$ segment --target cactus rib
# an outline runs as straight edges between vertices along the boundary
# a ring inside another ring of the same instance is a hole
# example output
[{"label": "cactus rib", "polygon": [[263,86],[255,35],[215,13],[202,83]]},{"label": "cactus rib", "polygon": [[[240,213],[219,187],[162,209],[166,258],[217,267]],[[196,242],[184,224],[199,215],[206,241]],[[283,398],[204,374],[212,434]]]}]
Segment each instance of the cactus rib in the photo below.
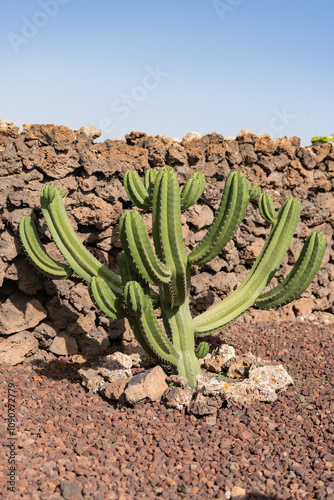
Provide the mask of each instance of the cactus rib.
[{"label": "cactus rib", "polygon": [[149,194],[147,190],[139,176],[138,172],[133,170],[125,171],[124,180],[124,187],[129,197],[133,204],[142,209],[147,209],[151,207],[151,202]]},{"label": "cactus rib", "polygon": [[107,283],[104,279],[98,276],[93,276],[88,284],[88,288],[90,296],[92,300],[101,310],[106,315],[111,318],[117,319],[124,318],[126,314],[125,308],[120,307],[119,301],[119,297],[116,296],[110,288]]},{"label": "cactus rib", "polygon": [[68,278],[73,273],[73,269],[65,264],[57,262],[48,255],[43,246],[39,238],[35,224],[30,216],[23,216],[19,225],[19,233],[21,242],[26,255],[30,261],[36,268],[40,272],[50,279],[59,280]]},{"label": "cactus rib", "polygon": [[195,335],[202,336],[216,332],[230,324],[255,302],[256,298],[260,295],[277,270],[288,248],[298,223],[301,208],[301,204],[298,199],[290,198],[283,204],[266,242],[259,256],[254,263],[250,272],[246,278],[237,289],[219,303],[211,307],[205,312],[194,318]]},{"label": "cactus rib", "polygon": [[240,172],[234,172],[229,175],[227,180],[221,204],[217,213],[207,233],[203,239],[191,252],[188,256],[188,262],[192,264],[201,265],[206,263],[211,260],[219,254],[237,230],[246,212],[249,200],[249,185],[245,176]]},{"label": "cactus rib", "polygon": [[201,172],[195,172],[187,181],[184,186],[181,192],[181,209],[186,209],[193,205],[199,199],[203,192],[205,185],[205,175]]},{"label": "cactus rib", "polygon": [[323,233],[316,231],[308,236],[303,247],[300,255],[292,269],[286,278],[278,285],[267,292],[261,294],[257,299],[254,304],[262,309],[270,308],[285,305],[299,297],[308,287],[313,280],[321,264],[326,248],[326,239]]},{"label": "cactus rib", "polygon": [[42,211],[52,236],[58,248],[69,264],[72,269],[80,276],[89,283],[92,276],[100,276],[104,278],[112,290],[117,294],[122,294],[123,291],[120,277],[100,263],[83,245],[75,233],[69,221],[59,191],[53,186],[47,185],[43,187],[41,194],[41,203]]},{"label": "cactus rib", "polygon": [[122,216],[120,222],[120,235],[123,249],[131,265],[137,273],[153,285],[158,285],[161,283],[169,283],[171,276],[171,270],[163,263],[158,258],[147,233],[143,219],[136,210],[127,210]]}]

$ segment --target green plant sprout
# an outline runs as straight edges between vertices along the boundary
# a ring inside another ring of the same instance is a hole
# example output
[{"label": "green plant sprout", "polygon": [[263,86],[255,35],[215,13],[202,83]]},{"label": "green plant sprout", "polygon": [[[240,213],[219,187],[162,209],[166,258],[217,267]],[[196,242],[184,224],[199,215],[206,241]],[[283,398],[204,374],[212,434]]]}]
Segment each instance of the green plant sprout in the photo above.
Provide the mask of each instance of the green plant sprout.
[{"label": "green plant sprout", "polygon": [[311,142],[311,143],[318,142],[318,141],[322,143],[334,143],[334,133],[330,136],[316,136],[312,137]]},{"label": "green plant sprout", "polygon": [[[235,171],[228,176],[219,208],[205,236],[200,243],[187,254],[183,241],[181,219],[181,211],[187,209],[199,199],[205,187],[205,175],[200,172],[193,173],[180,191],[176,171],[167,165],[158,170],[148,169],[143,182],[136,171],[126,171],[124,178],[124,186],[129,197],[135,206],[144,211],[152,210],[153,245],[146,230],[142,216],[137,209],[126,210],[120,218],[120,236],[123,249],[120,260],[120,276],[103,266],[82,244],[75,233],[67,216],[62,198],[66,195],[66,189],[58,189],[52,185],[45,185],[41,192],[41,208],[51,235],[68,265],[58,263],[47,254],[39,239],[35,224],[30,216],[25,216],[20,220],[19,232],[24,251],[34,266],[49,279],[66,279],[74,272],[87,282],[91,298],[104,314],[111,318],[127,318],[138,341],[148,354],[159,363],[170,365],[173,372],[187,379],[190,387],[196,387],[196,377],[201,371],[199,359],[207,354],[210,346],[204,341],[195,349],[195,337],[202,337],[217,332],[231,324],[252,305],[265,309],[285,305],[300,296],[310,284],[319,268],[325,252],[326,238],[321,232],[316,231],[308,236],[298,259],[287,277],[279,284],[268,291],[264,291],[278,269],[289,246],[299,220],[302,203],[294,197],[286,200],[276,215],[272,197],[257,186],[253,186],[243,173]],[[261,216],[272,225],[266,242],[244,281],[228,296],[196,317],[192,317],[189,304],[191,265],[201,266],[216,257],[234,235],[245,215],[249,201],[258,197]],[[160,308],[164,329],[160,326],[155,311]],[[150,285],[158,287],[158,294]]]}]

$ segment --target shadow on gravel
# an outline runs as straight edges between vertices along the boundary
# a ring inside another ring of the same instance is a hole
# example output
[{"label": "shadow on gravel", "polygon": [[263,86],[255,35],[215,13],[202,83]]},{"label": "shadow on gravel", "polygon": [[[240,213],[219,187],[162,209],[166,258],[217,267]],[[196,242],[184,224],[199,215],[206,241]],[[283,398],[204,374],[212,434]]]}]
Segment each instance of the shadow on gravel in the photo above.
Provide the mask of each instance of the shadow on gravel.
[{"label": "shadow on gravel", "polygon": [[276,495],[266,495],[256,492],[251,492],[247,494],[245,498],[248,500],[281,500],[281,497],[280,497]]},{"label": "shadow on gravel", "polygon": [[34,361],[30,364],[34,366],[34,370],[40,375],[55,380],[67,380],[73,383],[81,381],[78,372],[79,369],[89,364],[88,362],[82,363],[74,363],[60,359],[56,359],[48,362],[42,361]]}]

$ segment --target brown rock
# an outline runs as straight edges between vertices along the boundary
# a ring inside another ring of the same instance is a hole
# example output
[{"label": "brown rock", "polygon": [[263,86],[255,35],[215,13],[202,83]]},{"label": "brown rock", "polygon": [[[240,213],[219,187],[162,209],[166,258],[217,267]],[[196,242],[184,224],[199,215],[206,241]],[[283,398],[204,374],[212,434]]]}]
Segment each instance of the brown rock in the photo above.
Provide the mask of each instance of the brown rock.
[{"label": "brown rock", "polygon": [[92,143],[94,139],[95,139],[101,136],[101,130],[96,128],[91,124],[90,125],[84,126],[79,129],[74,131],[76,133],[76,137],[78,142],[85,142]]},{"label": "brown rock", "polygon": [[251,380],[247,379],[237,383],[229,384],[227,390],[223,391],[223,396],[225,400],[229,403],[237,403],[245,406],[250,405],[258,401],[271,402],[276,401],[277,397],[275,390],[266,383],[259,383]]},{"label": "brown rock", "polygon": [[247,495],[247,493],[245,489],[237,486],[233,486],[230,493],[231,496],[229,497],[235,500],[241,500],[246,499]]},{"label": "brown rock", "polygon": [[13,260],[18,254],[18,249],[16,244],[17,242],[17,238],[7,231],[5,231],[1,234],[0,239],[0,257],[3,261],[7,262]]},{"label": "brown rock", "polygon": [[30,299],[19,292],[14,292],[4,303],[0,304],[0,332],[4,335],[8,335],[34,327],[40,323],[47,316],[47,312],[40,302],[36,299]]},{"label": "brown rock", "polygon": [[97,393],[100,388],[105,384],[104,378],[100,375],[97,372],[94,368],[86,367],[84,367],[77,371],[81,378],[82,385],[88,389],[90,391],[94,393]]},{"label": "brown rock", "polygon": [[137,132],[133,131],[125,135],[125,139],[127,144],[131,145],[135,145],[138,140],[149,136],[146,133],[142,132]]},{"label": "brown rock", "polygon": [[303,318],[304,319],[308,318],[312,312],[314,305],[314,299],[310,298],[301,298],[293,302],[292,306],[294,312],[299,319]]},{"label": "brown rock", "polygon": [[33,354],[37,351],[38,347],[38,341],[31,332],[25,331],[21,331],[21,332],[11,336],[8,338],[0,341],[0,363],[4,363],[12,365],[16,365],[24,361],[25,358]]},{"label": "brown rock", "polygon": [[131,378],[124,393],[127,402],[131,404],[146,401],[160,401],[163,394],[168,387],[166,381],[166,374],[160,366],[157,366],[147,371],[139,374]]},{"label": "brown rock", "polygon": [[233,378],[241,378],[247,376],[249,368],[252,364],[259,360],[251,353],[245,353],[247,354],[239,355],[230,359],[225,363],[225,367],[228,367],[227,376]]},{"label": "brown rock", "polygon": [[224,400],[221,394],[218,393],[214,395],[206,395],[201,392],[198,392],[190,403],[188,407],[189,413],[196,415],[207,415],[216,412],[221,407]]},{"label": "brown rock", "polygon": [[300,145],[300,139],[297,137],[288,137],[284,137],[279,139],[279,143],[277,149],[278,152],[287,154],[290,158],[294,157],[296,153],[296,150],[299,149]]},{"label": "brown rock", "polygon": [[162,401],[167,407],[174,408],[181,410],[185,407],[188,407],[192,398],[194,394],[194,390],[188,387],[184,388],[180,387],[168,387],[166,391],[164,392]]},{"label": "brown rock", "polygon": [[162,167],[165,163],[166,150],[164,146],[159,139],[149,136],[148,137],[144,137],[140,139],[136,142],[136,146],[147,149],[148,151],[148,160],[151,167]]},{"label": "brown rock", "polygon": [[79,163],[79,156],[74,148],[67,152],[57,153],[53,146],[46,146],[40,149],[40,159],[38,165],[41,171],[50,177],[57,179],[63,178],[80,166]]},{"label": "brown rock", "polygon": [[317,195],[317,202],[320,208],[323,209],[330,211],[333,211],[334,207],[334,194],[329,192],[324,192],[326,193],[319,192]]},{"label": "brown rock", "polygon": [[37,124],[31,125],[23,124],[23,132],[25,139],[29,141],[34,139],[38,140],[41,145],[51,145],[56,149],[60,151],[69,150],[73,145],[75,141],[76,137],[75,132],[67,127],[62,125],[58,126],[52,124],[48,125],[41,125]]},{"label": "brown rock", "polygon": [[187,221],[194,225],[196,229],[200,229],[204,227],[209,226],[212,222],[214,218],[213,212],[212,212],[211,208],[205,205],[196,204],[189,208]]},{"label": "brown rock", "polygon": [[255,142],[255,150],[256,152],[260,151],[261,153],[270,154],[274,154],[277,148],[279,143],[279,139],[270,136],[270,134],[266,134],[259,136]]},{"label": "brown rock", "polygon": [[171,374],[167,379],[167,383],[177,387],[184,388],[188,387],[188,379],[184,377],[175,374]]},{"label": "brown rock", "polygon": [[65,332],[63,331],[58,334],[53,340],[49,348],[49,351],[57,355],[62,356],[70,356],[78,353],[78,346],[76,340]]},{"label": "brown rock", "polygon": [[85,225],[90,225],[97,226],[95,227],[101,231],[117,221],[123,210],[121,202],[118,201],[112,205],[101,199],[92,193],[90,193],[79,197],[86,206],[81,206],[77,208],[73,208],[71,212],[78,223]]},{"label": "brown rock", "polygon": [[297,156],[300,158],[303,165],[307,170],[311,170],[315,168],[317,163],[317,157],[315,153],[309,148],[300,147],[298,151],[297,152]]},{"label": "brown rock", "polygon": [[108,382],[101,386],[100,392],[106,397],[109,399],[114,400],[120,400],[122,397],[124,393],[126,387],[130,378],[128,377],[121,377],[123,378],[119,378],[112,382]]},{"label": "brown rock", "polygon": [[79,154],[81,163],[88,175],[98,172],[103,174],[108,178],[114,174],[119,173],[124,174],[126,170],[134,169],[140,172],[149,168],[148,157],[148,152],[146,149],[135,146],[130,147],[125,144],[112,147],[102,156],[98,156],[98,151],[93,149],[93,147],[89,148],[83,143],[77,143],[77,150]]},{"label": "brown rock", "polygon": [[226,363],[231,359],[235,358],[235,351],[233,347],[223,343],[215,353],[211,354],[209,353],[203,360],[203,365],[205,369],[211,372],[217,373],[221,373],[224,369],[226,367]]},{"label": "brown rock", "polygon": [[187,159],[187,155],[184,148],[181,144],[177,143],[172,143],[169,147],[166,154],[166,164],[175,167],[179,165],[187,165],[188,163]]},{"label": "brown rock", "polygon": [[148,150],[135,146],[129,148],[127,145],[111,148],[106,157],[106,164],[103,173],[108,176],[115,172],[120,172],[118,173],[124,174],[126,170],[133,169],[142,172],[149,168],[148,155]]},{"label": "brown rock", "polygon": [[188,410],[191,413],[199,415],[205,415],[214,413],[221,407],[223,402],[225,399],[225,395],[224,391],[226,391],[228,387],[227,383],[223,381],[220,382],[214,378],[212,378],[205,374],[201,374],[197,376],[197,384],[195,396],[189,405]]},{"label": "brown rock", "polygon": [[262,238],[257,238],[256,240],[251,243],[247,246],[243,255],[244,258],[246,262],[248,262],[252,263],[259,255],[260,254],[265,242],[264,242]]},{"label": "brown rock", "polygon": [[57,335],[57,331],[51,324],[44,322],[42,322],[35,328],[33,333],[35,337],[38,341],[40,346],[44,348],[48,348],[51,344],[53,340]]},{"label": "brown rock", "polygon": [[21,133],[20,129],[18,128],[14,122],[0,120],[0,135],[7,136],[5,137],[17,138]]},{"label": "brown rock", "polygon": [[263,384],[268,386],[275,391],[278,391],[284,389],[288,386],[293,385],[293,380],[287,372],[282,365],[268,365],[264,366],[254,367],[256,368],[251,367],[249,371],[249,380],[250,380],[259,384]]},{"label": "brown rock", "polygon": [[[121,352],[116,352],[112,354],[105,356],[102,360],[101,365],[103,368],[111,371],[116,370],[125,370],[130,369],[133,365],[133,361],[131,356],[124,354]],[[100,373],[102,373],[101,370]]]}]

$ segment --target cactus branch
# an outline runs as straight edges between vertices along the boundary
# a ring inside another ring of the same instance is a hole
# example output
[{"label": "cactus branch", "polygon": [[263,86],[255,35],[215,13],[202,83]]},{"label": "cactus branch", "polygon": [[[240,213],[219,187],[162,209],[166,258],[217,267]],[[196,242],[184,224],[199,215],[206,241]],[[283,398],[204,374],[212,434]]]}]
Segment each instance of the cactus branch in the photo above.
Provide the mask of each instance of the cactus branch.
[{"label": "cactus branch", "polygon": [[88,288],[90,296],[95,305],[100,308],[102,312],[111,318],[118,319],[124,318],[126,315],[126,310],[120,304],[119,296],[118,298],[110,288],[107,283],[104,279],[98,276],[93,276],[88,284]]},{"label": "cactus branch", "polygon": [[146,230],[143,219],[136,210],[127,210],[122,216],[120,222],[120,236],[124,252],[127,257],[130,264],[136,272],[153,285],[158,285],[163,282],[168,283],[171,278],[171,270],[163,263],[158,258],[153,248]]},{"label": "cactus branch", "polygon": [[51,279],[59,280],[68,278],[73,272],[72,268],[71,268],[65,264],[59,263],[50,257],[45,250],[39,238],[35,224],[30,216],[24,216],[21,220],[19,226],[19,233],[21,242],[26,255],[39,272]]},{"label": "cactus branch", "polygon": [[308,287],[313,280],[318,270],[324,255],[326,247],[326,239],[323,233],[317,231],[308,236],[299,257],[289,274],[281,283],[267,292],[263,293],[256,299],[255,304],[259,308],[264,309],[286,305],[300,296]]},{"label": "cactus branch", "polygon": [[150,196],[148,191],[144,185],[137,172],[132,170],[130,170],[125,172],[124,179],[124,187],[130,199],[134,205],[140,208],[145,209],[150,208],[151,204]]},{"label": "cactus branch", "polygon": [[283,205],[269,235],[267,240],[259,256],[254,263],[250,272],[246,278],[239,287],[226,298],[203,313],[198,316],[194,319],[195,335],[202,336],[214,333],[227,326],[237,319],[244,311],[254,304],[255,300],[259,296],[275,274],[284,257],[296,228],[299,220],[301,205],[298,199],[290,198]]},{"label": "cactus branch", "polygon": [[273,223],[276,219],[275,214],[275,210],[273,201],[271,197],[268,193],[262,193],[260,196],[258,204],[260,213],[263,219],[269,222]]},{"label": "cactus branch", "polygon": [[249,185],[245,176],[240,172],[234,172],[229,175],[227,180],[221,204],[217,213],[207,233],[203,239],[192,251],[187,258],[190,264],[202,265],[210,261],[220,253],[235,233],[245,215],[250,198],[249,193]]},{"label": "cactus branch", "polygon": [[194,172],[188,180],[184,186],[181,192],[181,209],[186,209],[193,205],[199,199],[203,192],[205,185],[205,175],[201,172]]},{"label": "cactus branch", "polygon": [[49,185],[45,185],[42,190],[41,197],[41,205],[43,214],[51,234],[58,248],[69,264],[72,269],[80,276],[89,283],[92,276],[100,276],[104,278],[112,290],[117,294],[122,294],[121,278],[100,263],[84,246],[76,235],[68,219],[62,200],[62,194],[53,186]]}]

